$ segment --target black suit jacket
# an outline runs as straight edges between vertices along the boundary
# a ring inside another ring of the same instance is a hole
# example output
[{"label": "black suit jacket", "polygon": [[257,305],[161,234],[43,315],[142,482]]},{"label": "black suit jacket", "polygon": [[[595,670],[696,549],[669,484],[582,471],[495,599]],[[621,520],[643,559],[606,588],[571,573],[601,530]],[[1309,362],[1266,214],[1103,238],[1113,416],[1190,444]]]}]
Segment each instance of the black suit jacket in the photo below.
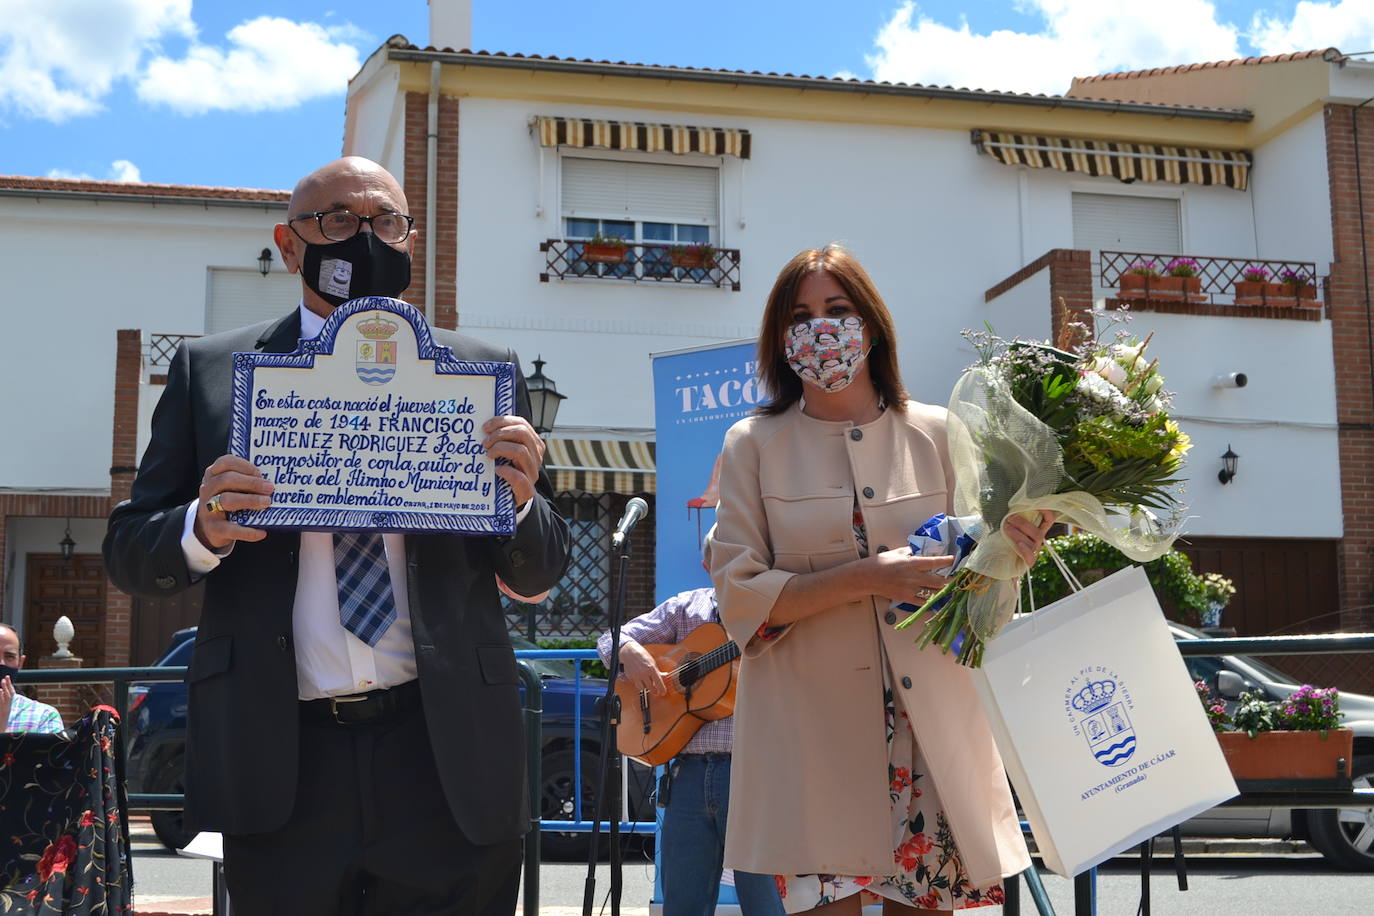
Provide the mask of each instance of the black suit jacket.
[{"label": "black suit jacket", "polygon": [[[516,664],[500,605],[495,574],[519,594],[538,594],[555,584],[567,566],[568,524],[553,510],[551,485],[542,473],[530,510],[512,538],[406,535],[407,581],[417,669],[432,747],[447,801],[460,828],[473,843],[486,844],[518,837],[529,824]],[[285,824],[294,804],[298,756],[298,698],[292,620],[300,534],[273,529],[262,542],[242,542],[206,577],[205,598],[190,671],[186,816],[191,827],[241,835],[271,831]],[[180,543],[187,504],[196,497],[204,469],[227,450],[234,351],[292,352],[300,335],[299,311],[279,320],[184,343],[172,361],[166,387],[153,416],[151,437],[129,499],[113,510],[103,548],[107,571],[115,585],[134,596],[165,597],[192,584]],[[518,362],[514,353],[453,332],[437,330],[434,337],[462,359]],[[517,370],[517,411],[528,418],[528,394]],[[406,779],[406,773],[390,773],[378,779]]]}]

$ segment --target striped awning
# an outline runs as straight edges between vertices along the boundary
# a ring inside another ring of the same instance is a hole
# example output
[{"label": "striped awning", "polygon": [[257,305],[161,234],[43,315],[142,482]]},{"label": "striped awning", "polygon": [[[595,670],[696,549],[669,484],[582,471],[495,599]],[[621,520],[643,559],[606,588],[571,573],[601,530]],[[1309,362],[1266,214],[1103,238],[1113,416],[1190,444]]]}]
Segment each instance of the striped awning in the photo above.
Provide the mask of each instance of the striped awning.
[{"label": "striped awning", "polygon": [[655,442],[590,439],[546,439],[545,467],[551,477],[555,491],[576,490],[591,493],[610,492],[628,494],[656,492]]},{"label": "striped awning", "polygon": [[731,155],[748,160],[751,154],[751,137],[748,129],[720,128],[569,118],[554,116],[538,116],[533,121],[542,147],[594,148],[651,152],[669,152],[675,154],[698,153],[709,155]]},{"label": "striped awning", "polygon": [[973,142],[978,149],[1005,164],[1054,169],[1065,172],[1114,177],[1118,179],[1227,186],[1242,191],[1246,189],[1253,158],[1249,152],[1020,134],[975,129],[972,133]]}]

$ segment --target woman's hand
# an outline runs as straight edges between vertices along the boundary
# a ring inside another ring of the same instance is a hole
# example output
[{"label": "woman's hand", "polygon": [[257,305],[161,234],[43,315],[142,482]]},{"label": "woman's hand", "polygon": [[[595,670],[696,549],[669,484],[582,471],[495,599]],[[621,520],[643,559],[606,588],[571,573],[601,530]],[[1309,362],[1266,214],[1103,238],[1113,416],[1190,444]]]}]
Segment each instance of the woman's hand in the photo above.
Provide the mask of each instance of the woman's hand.
[{"label": "woman's hand", "polygon": [[660,697],[667,695],[667,687],[651,655],[638,642],[626,641],[622,646],[619,653],[623,677],[640,690],[647,690]]},{"label": "woman's hand", "polygon": [[1051,511],[1041,511],[1039,525],[1024,518],[1019,514],[1009,514],[1004,520],[1002,529],[1028,567],[1033,565],[1044,543],[1047,532],[1056,520],[1056,514]]},{"label": "woman's hand", "polygon": [[869,556],[866,561],[869,567],[865,572],[869,585],[868,592],[891,600],[922,604],[948,582],[948,578],[933,571],[953,564],[953,556],[915,557],[908,545]]}]

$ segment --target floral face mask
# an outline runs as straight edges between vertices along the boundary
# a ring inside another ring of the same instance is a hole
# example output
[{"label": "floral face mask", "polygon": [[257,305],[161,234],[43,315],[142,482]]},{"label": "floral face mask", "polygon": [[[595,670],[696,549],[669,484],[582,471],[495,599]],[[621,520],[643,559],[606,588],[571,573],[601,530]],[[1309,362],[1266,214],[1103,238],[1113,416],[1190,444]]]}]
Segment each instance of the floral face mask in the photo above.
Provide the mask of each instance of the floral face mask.
[{"label": "floral face mask", "polygon": [[868,354],[864,346],[864,324],[861,317],[852,315],[841,318],[816,318],[792,324],[787,330],[784,343],[785,354],[789,364],[799,377],[830,393],[841,391],[851,383]]}]

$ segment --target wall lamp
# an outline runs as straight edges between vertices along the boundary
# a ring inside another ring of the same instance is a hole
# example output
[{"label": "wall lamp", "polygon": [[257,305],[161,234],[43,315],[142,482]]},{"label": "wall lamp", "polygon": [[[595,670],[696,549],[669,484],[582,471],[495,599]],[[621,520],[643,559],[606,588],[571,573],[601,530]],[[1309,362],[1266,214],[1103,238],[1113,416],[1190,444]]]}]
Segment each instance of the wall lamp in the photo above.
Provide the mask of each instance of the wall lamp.
[{"label": "wall lamp", "polygon": [[64,562],[69,562],[73,557],[76,544],[71,535],[70,526],[70,521],[68,518],[63,539],[59,543],[62,558]]},{"label": "wall lamp", "polygon": [[1218,474],[1218,478],[1221,484],[1228,484],[1233,480],[1236,475],[1239,455],[1233,452],[1228,442],[1228,450],[1221,456],[1223,463],[1223,468]]},{"label": "wall lamp", "polygon": [[271,250],[265,246],[256,260],[261,274],[264,278],[270,273],[273,257]]}]

